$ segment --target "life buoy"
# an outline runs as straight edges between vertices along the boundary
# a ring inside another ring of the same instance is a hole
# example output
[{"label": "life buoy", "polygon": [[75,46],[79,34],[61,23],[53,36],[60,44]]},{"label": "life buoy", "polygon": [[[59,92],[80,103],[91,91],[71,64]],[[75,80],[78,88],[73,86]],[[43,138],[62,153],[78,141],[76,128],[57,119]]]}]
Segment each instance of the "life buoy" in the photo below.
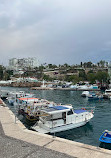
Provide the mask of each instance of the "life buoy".
[{"label": "life buoy", "polygon": [[84,108],[82,108],[82,110],[87,110]]}]

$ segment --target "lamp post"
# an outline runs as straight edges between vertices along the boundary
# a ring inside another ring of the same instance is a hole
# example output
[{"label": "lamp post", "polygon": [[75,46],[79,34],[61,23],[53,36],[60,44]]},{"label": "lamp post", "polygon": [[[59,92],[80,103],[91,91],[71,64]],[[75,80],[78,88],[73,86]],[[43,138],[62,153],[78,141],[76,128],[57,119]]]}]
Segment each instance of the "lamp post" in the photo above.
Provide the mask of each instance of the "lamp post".
[{"label": "lamp post", "polygon": [[15,115],[15,123],[16,125],[17,116],[16,115],[17,111],[16,102],[14,102]]}]

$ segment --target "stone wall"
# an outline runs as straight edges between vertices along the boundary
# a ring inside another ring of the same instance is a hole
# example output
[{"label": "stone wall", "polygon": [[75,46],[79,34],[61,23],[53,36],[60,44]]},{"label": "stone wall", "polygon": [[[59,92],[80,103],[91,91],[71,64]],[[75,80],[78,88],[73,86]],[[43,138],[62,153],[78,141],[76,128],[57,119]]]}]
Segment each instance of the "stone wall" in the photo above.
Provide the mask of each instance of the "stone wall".
[{"label": "stone wall", "polygon": [[0,84],[0,86],[4,86],[17,87],[40,87],[42,84],[39,82],[14,82],[10,84]]}]

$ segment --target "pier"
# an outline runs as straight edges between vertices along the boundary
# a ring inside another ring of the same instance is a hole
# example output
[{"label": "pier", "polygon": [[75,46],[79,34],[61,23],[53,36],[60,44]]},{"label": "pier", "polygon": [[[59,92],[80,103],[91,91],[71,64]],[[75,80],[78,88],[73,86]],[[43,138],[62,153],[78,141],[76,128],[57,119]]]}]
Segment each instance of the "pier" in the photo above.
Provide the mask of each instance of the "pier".
[{"label": "pier", "polygon": [[[17,118],[15,122],[15,116],[12,112],[8,107],[3,105],[3,101],[0,106],[0,120],[1,124],[0,129],[3,128],[3,130],[1,136],[0,147],[1,145],[3,149],[4,148],[3,152],[4,152],[5,148],[5,146],[2,146],[2,141],[7,143],[10,142],[10,144],[13,142],[18,145],[20,146],[20,148],[24,148],[21,151],[21,157],[23,157],[27,155],[30,157],[34,157],[33,154],[39,157],[38,154],[41,155],[42,158],[49,157],[62,157],[66,158],[70,157],[79,158],[95,158],[93,157],[99,158],[103,157],[107,158],[111,158],[111,151],[109,150],[93,146],[77,142],[64,139],[52,136],[45,134],[41,134],[34,131],[28,130]],[[5,154],[10,154],[11,152],[16,155],[16,153],[20,154],[19,150],[19,147],[17,150],[17,146],[14,146],[14,150],[13,148],[11,149],[11,146],[6,147],[10,149],[10,150],[7,150]],[[2,153],[3,154],[1,151],[0,153],[0,157]],[[25,146],[25,148],[22,147]],[[27,150],[24,149],[27,148]],[[14,156],[17,157],[19,156]]]},{"label": "pier", "polygon": [[57,88],[43,87],[31,87],[31,90],[55,90],[68,91],[100,91],[100,89],[82,89],[68,88]]}]

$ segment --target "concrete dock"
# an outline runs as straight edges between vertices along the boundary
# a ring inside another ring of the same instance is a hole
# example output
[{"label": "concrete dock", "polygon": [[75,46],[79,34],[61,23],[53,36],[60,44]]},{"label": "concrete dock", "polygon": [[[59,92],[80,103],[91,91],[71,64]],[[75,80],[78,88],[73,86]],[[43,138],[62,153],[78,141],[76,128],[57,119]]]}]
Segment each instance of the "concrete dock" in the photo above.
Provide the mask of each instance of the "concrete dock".
[{"label": "concrete dock", "polygon": [[41,134],[34,131],[29,130],[18,120],[17,119],[15,124],[15,117],[8,107],[4,106],[0,106],[0,123],[1,121],[0,130],[0,158],[10,157],[11,158],[29,158],[27,157],[36,158],[36,157],[43,158],[63,158],[72,158],[70,157],[79,158],[111,158],[111,151],[106,149],[101,148],[80,143],[60,138],[51,136],[46,134]]},{"label": "concrete dock", "polygon": [[100,91],[100,89],[82,89],[68,88],[57,88],[43,87],[31,87],[31,90],[54,90],[67,91]]}]

